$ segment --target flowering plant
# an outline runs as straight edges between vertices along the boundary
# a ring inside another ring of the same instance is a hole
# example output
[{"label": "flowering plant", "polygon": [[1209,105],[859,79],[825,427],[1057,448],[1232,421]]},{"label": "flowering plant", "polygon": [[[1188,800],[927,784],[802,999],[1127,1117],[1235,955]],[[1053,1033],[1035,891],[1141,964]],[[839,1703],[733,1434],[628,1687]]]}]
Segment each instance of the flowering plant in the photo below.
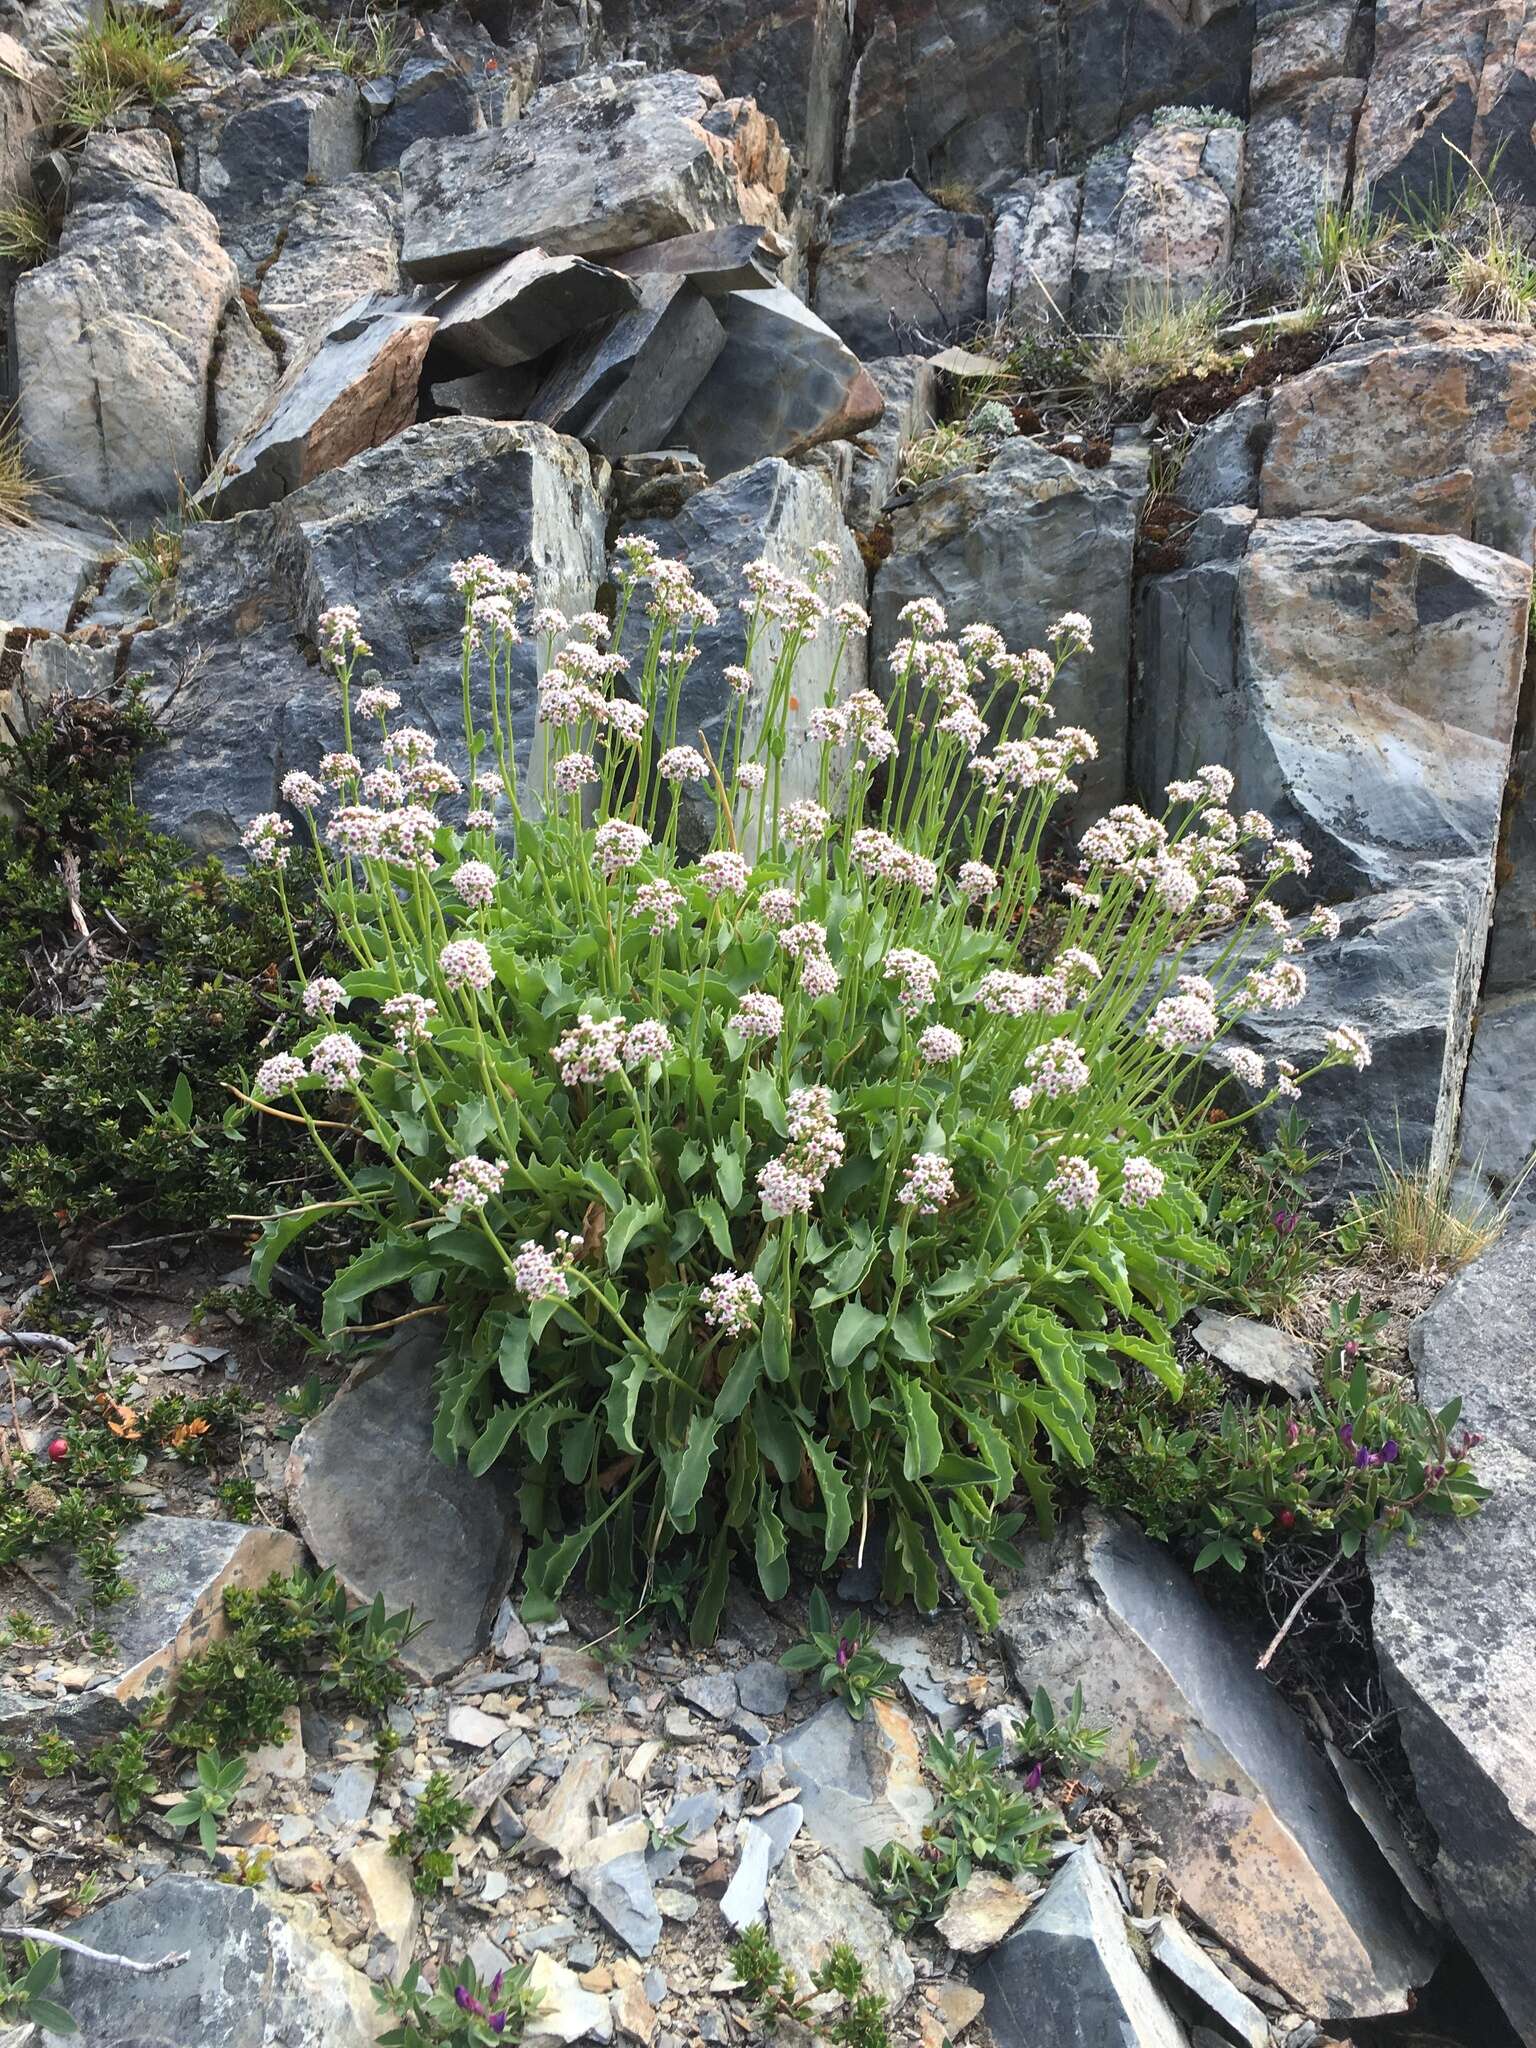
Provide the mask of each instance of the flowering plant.
[{"label": "flowering plant", "polygon": [[[1163,820],[1123,805],[1087,829],[1049,959],[1023,959],[1047,821],[1095,742],[1054,717],[1053,689],[1091,627],[1069,614],[1041,650],[1013,654],[985,624],[952,637],[932,600],[907,606],[887,697],[838,685],[867,617],[822,598],[823,561],[802,582],[755,563],[742,602],[746,643],[719,747],[679,736],[682,685],[716,609],[680,565],[634,538],[618,550],[616,619],[538,612],[540,748],[523,782],[512,757],[513,657],[527,580],[480,558],[460,564],[467,793],[422,729],[391,722],[399,697],[354,667],[369,652],[354,612],[326,615],[323,653],[339,682],[343,750],[283,786],[307,823],[352,970],[308,984],[310,1034],[255,1075],[253,1098],[303,1122],[373,1240],[329,1288],[324,1327],[341,1334],[376,1290],[400,1285],[445,1323],[435,1443],[478,1473],[511,1460],[529,1536],[524,1613],[546,1616],[577,1563],[616,1599],[642,1599],[664,1553],[696,1571],[695,1634],[714,1632],[734,1549],[748,1549],[770,1599],[787,1591],[791,1543],[827,1565],[884,1524],[884,1594],[934,1606],[942,1567],[988,1625],[997,1611],[987,1563],[1007,1554],[1017,1493],[1049,1523],[1055,1470],[1090,1462],[1095,1393],[1131,1365],[1178,1386],[1169,1334],[1190,1276],[1216,1267],[1190,1134],[1233,1069],[1261,1106],[1307,1079],[1226,1042],[1244,1011],[1295,1004],[1306,987],[1295,953],[1331,912],[1294,929],[1271,890],[1308,860],[1259,816],[1230,813],[1231,776],[1214,767],[1171,787]],[[826,697],[791,740],[796,665],[819,636],[835,643]],[[246,845],[281,890],[292,822],[277,812],[253,821]],[[327,1205],[272,1218],[256,1261],[256,1281]],[[1370,1056],[1344,1027],[1320,1049],[1318,1066]],[[377,765],[353,751],[364,720],[377,726]]]}]

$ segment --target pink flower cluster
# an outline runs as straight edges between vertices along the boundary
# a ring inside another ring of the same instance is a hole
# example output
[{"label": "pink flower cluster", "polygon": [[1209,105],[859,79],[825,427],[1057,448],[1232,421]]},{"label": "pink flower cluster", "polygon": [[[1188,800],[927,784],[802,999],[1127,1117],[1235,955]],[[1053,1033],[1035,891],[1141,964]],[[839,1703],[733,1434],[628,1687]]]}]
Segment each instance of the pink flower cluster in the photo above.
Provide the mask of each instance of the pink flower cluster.
[{"label": "pink flower cluster", "polygon": [[382,1006],[382,1015],[391,1022],[396,1048],[402,1052],[428,1038],[430,1020],[436,1013],[436,1002],[411,992],[389,998]]},{"label": "pink flower cluster", "polygon": [[1069,1213],[1090,1211],[1098,1200],[1100,1189],[1099,1176],[1090,1162],[1081,1155],[1067,1155],[1058,1159],[1056,1172],[1047,1185],[1047,1192]]},{"label": "pink flower cluster", "polygon": [[824,1188],[827,1177],[844,1159],[845,1141],[837,1126],[830,1090],[820,1085],[794,1091],[786,1107],[790,1147],[758,1172],[757,1185],[765,1214],[770,1217],[809,1212],[815,1198]]},{"label": "pink flower cluster", "polygon": [[700,1298],[705,1320],[727,1337],[743,1337],[754,1329],[762,1304],[761,1290],[752,1275],[733,1271],[724,1271],[713,1276],[702,1286]]},{"label": "pink flower cluster", "polygon": [[917,1152],[911,1159],[906,1177],[897,1191],[897,1199],[901,1204],[915,1208],[918,1214],[932,1215],[953,1198],[955,1193],[953,1170],[949,1161],[939,1154],[931,1152]]},{"label": "pink flower cluster", "polygon": [[438,957],[438,968],[449,988],[483,991],[489,987],[494,979],[494,970],[489,952],[483,943],[475,939],[461,938],[450,941],[441,948]]},{"label": "pink flower cluster", "polygon": [[524,1240],[513,1262],[513,1284],[531,1301],[570,1298],[570,1289],[562,1256],[550,1252],[529,1240]]},{"label": "pink flower cluster", "polygon": [[937,987],[939,972],[938,964],[929,956],[917,950],[908,948],[894,948],[886,954],[883,966],[883,979],[897,983],[897,1003],[908,1014],[926,1007],[933,999]]},{"label": "pink flower cluster", "polygon": [[454,1162],[444,1177],[432,1183],[433,1191],[441,1194],[446,1204],[470,1211],[482,1210],[490,1199],[501,1192],[507,1170],[505,1162],[488,1160],[472,1155]]}]

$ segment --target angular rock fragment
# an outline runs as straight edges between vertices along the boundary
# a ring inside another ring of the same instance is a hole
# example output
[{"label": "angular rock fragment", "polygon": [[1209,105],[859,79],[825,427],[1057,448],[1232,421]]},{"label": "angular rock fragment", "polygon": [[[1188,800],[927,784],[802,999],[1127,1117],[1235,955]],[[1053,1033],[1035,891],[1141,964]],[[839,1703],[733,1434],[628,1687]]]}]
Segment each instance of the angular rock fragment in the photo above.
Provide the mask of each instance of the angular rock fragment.
[{"label": "angular rock fragment", "polygon": [[613,2039],[614,2021],[609,1999],[583,1988],[574,1971],[542,1951],[533,1958],[527,1989],[539,2006],[522,2031],[522,2048],[571,2048],[576,2041],[589,2039],[604,2043]]},{"label": "angular rock fragment", "polygon": [[1093,651],[1075,657],[1059,689],[1073,721],[1094,733],[1100,756],[1082,770],[1074,815],[1081,823],[1122,799],[1125,789],[1131,625],[1131,565],[1148,461],[1144,442],[1121,431],[1107,466],[1091,469],[1022,437],[1005,443],[987,469],[946,476],[894,512],[891,555],[876,574],[872,598],[872,658],[881,665],[905,631],[898,612],[917,596],[936,598],[946,609],[951,634],[980,621],[995,624],[1012,651],[1045,645],[1048,627],[1066,610],[1080,610],[1093,621]]},{"label": "angular rock fragment", "polygon": [[922,1775],[918,1735],[914,1723],[900,1708],[887,1701],[877,1701],[863,1720],[853,1721],[839,1702],[831,1701],[784,1738],[781,1747],[786,1780],[798,1790],[807,1838],[829,1850],[849,1878],[864,1882],[864,1848],[879,1850],[892,1840],[915,1848],[934,1805]]},{"label": "angular rock fragment", "polygon": [[1317,1392],[1317,1380],[1311,1348],[1303,1341],[1282,1330],[1255,1320],[1207,1310],[1200,1313],[1193,1328],[1194,1341],[1201,1350],[1245,1380],[1278,1390],[1300,1401]]},{"label": "angular rock fragment", "polygon": [[1366,87],[1363,78],[1344,76],[1323,80],[1257,108],[1247,129],[1241,207],[1233,259],[1244,279],[1253,285],[1296,289],[1301,284],[1318,212],[1342,204],[1348,191],[1356,127]]},{"label": "angular rock fragment", "polygon": [[1235,2048],[1269,2048],[1271,2036],[1266,2016],[1223,1972],[1214,1960],[1173,1916],[1164,1916],[1150,1922],[1138,1923],[1138,1931],[1144,1934],[1154,1962],[1154,1975],[1160,1977],[1174,2002],[1195,2014]]},{"label": "angular rock fragment", "polygon": [[360,94],[354,81],[337,73],[284,81],[281,91],[254,70],[245,70],[210,94],[180,96],[172,105],[181,136],[181,183],[212,212],[248,283],[280,238],[281,210],[312,187],[332,184],[362,169],[364,126]]},{"label": "angular rock fragment", "polygon": [[231,300],[217,343],[212,383],[209,428],[209,449],[216,457],[257,424],[272,403],[281,374],[278,357],[259,330],[242,297]]},{"label": "angular rock fragment", "polygon": [[[118,1537],[122,1575],[134,1590],[111,1610],[112,1651],[90,1686],[59,1701],[0,1689],[0,1735],[53,1724],[84,1742],[116,1731],[130,1721],[134,1704],[166,1689],[184,1661],[224,1633],[223,1596],[227,1587],[257,1589],[275,1572],[290,1574],[303,1561],[303,1546],[290,1534],[260,1526],[155,1514],[128,1526]],[[70,1608],[89,1604],[89,1587],[74,1560],[43,1555],[34,1568]]]},{"label": "angular rock fragment", "polygon": [[460,1667],[483,1643],[515,1563],[515,1531],[498,1485],[433,1456],[433,1362],[429,1346],[403,1345],[379,1370],[345,1388],[295,1439],[286,1480],[294,1520],[316,1558],[360,1601],[382,1596],[390,1611],[411,1607],[422,1630],[402,1649],[402,1661],[426,1682]]},{"label": "angular rock fragment", "polygon": [[845,344],[785,286],[727,295],[712,304],[725,332],[725,346],[675,426],[675,440],[699,454],[710,474],[717,478],[771,455],[792,456],[829,440],[850,437],[880,418],[885,404],[877,386]]},{"label": "angular rock fragment", "polygon": [[[1242,1962],[1273,1980],[1302,2010],[1342,2017],[1402,2010],[1435,1966],[1436,1946],[1296,1718],[1254,1666],[1254,1647],[1213,1614],[1177,1563],[1126,1520],[1089,1512],[1052,1543],[1029,1547],[1023,1586],[1005,1601],[998,1635],[1016,1680],[1027,1695],[1037,1684],[1064,1698],[1081,1679],[1087,1719],[1110,1730],[1110,1756],[1124,1756],[1129,1741],[1158,1768],[1134,1786],[1112,1765],[1105,1767],[1112,1796],[1157,1836],[1186,1904]],[[1022,1932],[983,1968],[995,1974],[1019,1944],[1053,1923],[1049,1895]],[[1081,1873],[1065,1896],[1088,1882]]]},{"label": "angular rock fragment", "polygon": [[975,1870],[963,1887],[953,1893],[935,1923],[935,1929],[949,1948],[962,1955],[984,1954],[1006,1938],[1029,1909],[1036,1887],[1034,1881],[1012,1880],[992,1871]]},{"label": "angular rock fragment", "polygon": [[1536,1227],[1526,1224],[1509,1232],[1447,1286],[1409,1334],[1422,1398],[1433,1409],[1460,1398],[1461,1426],[1485,1435],[1475,1454],[1477,1474],[1492,1496],[1470,1520],[1426,1521],[1420,1546],[1393,1545],[1372,1560],[1375,1648],[1420,1798],[1440,1845],[1432,1875],[1449,1918],[1522,2038],[1536,2037],[1536,1959],[1529,1936],[1536,1911],[1536,1704],[1529,1677],[1536,1622],[1536,1583],[1522,1566],[1536,1541]]},{"label": "angular rock fragment", "polygon": [[651,1956],[660,1938],[662,1923],[646,1861],[650,1833],[644,1817],[637,1817],[610,1827],[587,1841],[569,1860],[570,1879],[611,1933],[642,1960]]},{"label": "angular rock fragment", "polygon": [[475,368],[508,369],[544,354],[571,335],[632,310],[640,300],[637,288],[616,271],[576,256],[551,256],[535,248],[506,259],[484,274],[453,289],[431,307],[438,322],[437,345]]},{"label": "angular rock fragment", "polygon": [[576,78],[539,94],[515,126],[481,136],[416,143],[400,164],[405,194],[402,263],[408,277],[431,280],[468,275],[533,246],[554,254],[602,254],[747,220],[776,226],[786,167],[779,163],[763,117],[723,102],[713,81],[678,72],[648,73],[637,65],[622,65],[600,76]]},{"label": "angular rock fragment", "polygon": [[269,505],[360,453],[390,440],[415,420],[421,367],[436,327],[435,318],[416,300],[389,302],[362,301],[340,320],[314,353],[291,368],[279,384],[266,411],[222,457],[204,489],[204,500],[226,515]]},{"label": "angular rock fragment", "polygon": [[172,1969],[149,1975],[65,1953],[56,1997],[73,2015],[82,2039],[101,2044],[197,2043],[197,2048],[254,2048],[281,2040],[285,2048],[372,2048],[380,2016],[368,1982],[315,1931],[315,1916],[294,1899],[279,1900],[269,1890],[169,1874],[140,1890],[130,1890],[72,1925],[71,1936],[108,1954],[147,1961],[182,1952],[188,1959]]},{"label": "angular rock fragment", "polygon": [[209,382],[215,342],[238,280],[213,218],[199,200],[175,187],[169,144],[154,131],[136,152],[141,174],[99,177],[66,220],[56,257],[27,271],[16,283],[13,336],[19,376],[19,424],[30,464],[62,497],[118,520],[145,521],[175,505],[179,488],[194,490],[203,477],[209,424]]},{"label": "angular rock fragment", "polygon": [[919,346],[931,351],[975,327],[984,316],[986,301],[986,236],[982,215],[945,210],[926,195],[910,178],[880,183],[836,202],[830,212],[816,270],[815,311],[863,358],[905,353]]},{"label": "angular rock fragment", "polygon": [[388,107],[372,127],[365,158],[370,171],[394,168],[413,143],[482,132],[487,126],[485,111],[473,81],[450,54],[442,52],[408,58],[395,78]]},{"label": "angular rock fragment", "polygon": [[680,275],[654,272],[638,280],[638,303],[588,343],[577,345],[530,400],[528,415],[580,438],[611,459],[665,445],[679,417],[725,346],[725,334],[712,306]]},{"label": "angular rock fragment", "polygon": [[1477,1014],[1461,1100],[1460,1158],[1468,1179],[1498,1199],[1519,1187],[1522,1205],[1536,1200],[1536,1172],[1526,1172],[1536,1154],[1536,988],[1483,999]]},{"label": "angular rock fragment", "polygon": [[1084,2048],[1090,2043],[1116,2048],[1185,2048],[1185,2034],[1145,1972],[1126,1931],[1124,1908],[1091,1838],[1068,1857],[1021,1929],[977,1964],[971,1981],[985,1995],[985,2019],[998,2048]]},{"label": "angular rock fragment", "polygon": [[761,289],[779,282],[778,273],[791,247],[784,237],[770,229],[744,223],[643,245],[614,257],[613,267],[634,278],[655,271],[685,276],[697,291],[712,299],[728,292]]}]

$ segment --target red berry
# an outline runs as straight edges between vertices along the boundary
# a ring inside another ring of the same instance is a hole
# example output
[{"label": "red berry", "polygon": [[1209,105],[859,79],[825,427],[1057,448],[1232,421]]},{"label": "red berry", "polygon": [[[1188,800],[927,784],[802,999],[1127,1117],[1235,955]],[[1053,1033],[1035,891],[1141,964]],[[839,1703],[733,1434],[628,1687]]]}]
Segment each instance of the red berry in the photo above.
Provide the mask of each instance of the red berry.
[{"label": "red berry", "polygon": [[1285,1509],[1280,1512],[1278,1519],[1280,1526],[1285,1529],[1290,1529],[1295,1525],[1296,1516],[1293,1510]]},{"label": "red berry", "polygon": [[47,1447],[47,1455],[51,1461],[57,1463],[65,1461],[68,1457],[70,1448],[67,1439],[61,1436],[52,1440]]}]

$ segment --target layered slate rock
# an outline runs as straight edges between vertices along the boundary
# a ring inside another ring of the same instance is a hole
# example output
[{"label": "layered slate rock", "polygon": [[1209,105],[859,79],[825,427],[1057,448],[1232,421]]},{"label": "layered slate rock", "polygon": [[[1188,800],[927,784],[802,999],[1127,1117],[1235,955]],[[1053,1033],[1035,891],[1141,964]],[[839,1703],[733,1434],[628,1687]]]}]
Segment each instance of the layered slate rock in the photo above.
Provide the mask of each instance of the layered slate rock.
[{"label": "layered slate rock", "polygon": [[1497,10],[1471,11],[1459,0],[1382,0],[1375,12],[1370,78],[1356,137],[1354,189],[1371,192],[1377,207],[1396,206],[1406,212],[1465,179],[1467,159],[1486,174],[1497,163],[1499,182],[1514,181],[1528,189],[1536,167],[1536,149],[1531,136],[1531,107],[1536,88],[1536,59],[1523,0]]},{"label": "layered slate rock", "polygon": [[852,436],[880,418],[885,403],[877,386],[842,340],[786,287],[777,285],[764,290],[733,292],[711,303],[726,336],[723,349],[675,426],[676,442],[698,454],[714,478],[745,467],[767,456],[794,456],[829,441]]},{"label": "layered slate rock", "polygon": [[596,77],[577,78],[538,94],[515,126],[481,136],[418,143],[406,152],[400,167],[404,188],[402,266],[409,277],[432,280],[469,275],[519,251],[541,246],[548,254],[601,254],[746,220],[776,227],[787,168],[772,127],[749,103],[725,103],[713,81],[678,72],[652,74],[626,64]]},{"label": "layered slate rock", "polygon": [[1314,855],[1313,888],[1334,895],[1394,884],[1425,860],[1492,860],[1522,671],[1530,590],[1529,570],[1509,556],[1455,537],[1384,535],[1354,520],[1264,519],[1229,511],[1202,516],[1191,539],[1188,566],[1145,587],[1140,624],[1138,787],[1150,797],[1203,762],[1223,761],[1237,777],[1236,805],[1266,811],[1281,832],[1299,837]]},{"label": "layered slate rock", "polygon": [[1242,172],[1244,137],[1241,127],[1179,124],[1156,125],[1126,154],[1110,151],[1092,161],[1084,175],[1081,212],[1073,263],[1072,314],[1078,325],[1111,326],[1125,306],[1179,304],[1206,292],[1230,263]]},{"label": "layered slate rock", "polygon": [[987,2025],[999,2048],[1112,2048],[1186,2048],[1186,2035],[1144,1970],[1126,1928],[1125,1907],[1091,1837],[1066,1859],[1022,1928],[973,1968],[971,1982],[984,1994]]},{"label": "layered slate rock", "polygon": [[586,344],[572,349],[527,404],[528,415],[582,439],[610,459],[666,446],[676,422],[725,346],[726,334],[710,303],[680,274],[655,271],[638,279],[635,305]]},{"label": "layered slate rock", "polygon": [[836,202],[831,209],[816,263],[815,311],[863,358],[899,354],[920,346],[929,352],[976,326],[986,313],[986,226],[980,214],[950,211],[934,202],[909,178],[880,183]]},{"label": "layered slate rock", "polygon": [[898,614],[915,597],[935,597],[947,612],[951,634],[982,620],[995,624],[1012,650],[1045,645],[1049,626],[1066,610],[1082,611],[1093,621],[1093,652],[1074,659],[1059,688],[1062,715],[1092,731],[1099,745],[1099,759],[1085,767],[1075,815],[1082,820],[1121,800],[1126,772],[1131,567],[1140,505],[1146,489],[1146,450],[1139,438],[1121,433],[1107,466],[1091,469],[1021,438],[1005,443],[987,469],[956,474],[930,486],[893,514],[892,550],[874,582],[872,651],[883,678],[889,650],[906,633]]},{"label": "layered slate rock", "polygon": [[1536,989],[1525,988],[1483,999],[1478,1011],[1461,1100],[1460,1154],[1463,1167],[1476,1184],[1498,1198],[1519,1186],[1522,1202],[1536,1202],[1536,1171],[1526,1172],[1536,1151]]},{"label": "layered slate rock", "polygon": [[1276,385],[1269,396],[1267,440],[1259,480],[1259,508],[1266,517],[1341,517],[1391,531],[1458,535],[1530,563],[1536,548],[1536,342],[1529,334],[1438,316],[1384,324],[1360,345],[1339,351],[1312,369]]},{"label": "layered slate rock", "polygon": [[338,322],[314,353],[296,363],[279,383],[267,408],[224,454],[205,487],[204,498],[224,513],[248,511],[278,500],[363,451],[386,443],[415,420],[421,367],[438,322],[422,302],[408,298],[390,303],[362,302]]},{"label": "layered slate rock", "polygon": [[[167,744],[142,762],[135,795],[152,819],[200,848],[240,860],[239,836],[250,815],[277,807],[280,778],[292,768],[310,769],[339,742],[335,686],[305,650],[314,645],[320,614],[333,603],[357,603],[380,668],[403,693],[403,717],[437,734],[443,758],[463,766],[460,649],[463,603],[448,581],[453,561],[481,550],[531,574],[535,603],[572,614],[592,608],[603,576],[603,516],[586,450],[538,424],[444,418],[419,425],[294,492],[273,508],[187,526],[171,618],[135,643],[135,665],[149,672],[152,702],[178,704]],[[535,649],[526,643],[513,651],[512,724],[519,759],[525,759],[534,721]]]},{"label": "layered slate rock", "polygon": [[[1110,1730],[1109,1757],[1124,1757],[1128,1741],[1158,1768],[1132,1786],[1114,1762],[1103,1766],[1112,1798],[1157,1836],[1187,1906],[1249,1967],[1268,1977],[1302,2010],[1341,2018],[1402,2010],[1435,1965],[1435,1947],[1383,1858],[1289,1708],[1253,1666],[1257,1645],[1212,1611],[1172,1557],[1128,1521],[1090,1511],[1053,1541],[1029,1546],[1022,1586],[1005,1601],[998,1635],[1015,1678],[1027,1696],[1037,1684],[1064,1698],[1082,1681],[1087,1719]],[[1042,1907],[1013,1941],[1028,1940]]]},{"label": "layered slate rock", "polygon": [[306,194],[286,217],[280,248],[263,271],[259,286],[260,314],[280,345],[288,368],[317,346],[340,316],[361,298],[397,294],[401,283],[398,256],[399,190],[394,177],[355,176]]},{"label": "layered slate rock", "polygon": [[127,1892],[73,1924],[72,1937],[109,1955],[148,1961],[183,1952],[188,1960],[158,1974],[144,1974],[65,1953],[56,1996],[74,2017],[83,2039],[107,2048],[123,2044],[194,2043],[209,2048],[371,2048],[380,2016],[367,1979],[342,1958],[317,1931],[318,1915],[266,1888],[228,1884],[193,1876],[166,1875],[144,1888]]},{"label": "layered slate rock", "polygon": [[62,231],[57,256],[29,270],[16,284],[13,338],[19,371],[21,432],[31,467],[77,505],[119,520],[144,521],[176,503],[179,488],[195,489],[203,476],[209,423],[209,375],[216,339],[238,281],[234,265],[220,244],[216,222],[199,200],[178,189],[167,138],[150,129],[127,137],[93,136],[85,152],[88,180]]},{"label": "layered slate rock", "polygon": [[315,1556],[361,1602],[382,1595],[389,1609],[413,1608],[421,1630],[401,1651],[402,1661],[427,1683],[458,1668],[483,1645],[516,1563],[517,1542],[510,1498],[495,1479],[473,1479],[462,1464],[442,1462],[433,1451],[435,1357],[430,1344],[419,1340],[402,1345],[380,1369],[349,1385],[295,1440],[286,1481],[293,1518]]},{"label": "layered slate rock", "polygon": [[673,273],[687,278],[694,288],[712,299],[729,292],[762,289],[779,282],[779,272],[791,248],[785,237],[768,228],[743,223],[640,246],[613,257],[614,267],[632,278],[653,272]]},{"label": "layered slate rock", "polygon": [[432,308],[438,323],[438,345],[471,368],[506,369],[531,361],[574,334],[632,310],[640,300],[637,287],[619,273],[575,256],[553,256],[536,249],[522,252],[444,295]]},{"label": "layered slate rock", "polygon": [[[112,1609],[112,1652],[89,1687],[58,1702],[0,1689],[0,1733],[15,1734],[44,1725],[58,1726],[82,1741],[105,1735],[129,1724],[133,1705],[167,1688],[181,1664],[224,1631],[223,1596],[227,1588],[256,1589],[274,1572],[291,1574],[303,1560],[303,1547],[291,1534],[266,1527],[152,1514],[120,1532],[121,1570],[132,1591]],[[44,1555],[36,1569],[70,1607],[89,1605],[89,1586],[73,1561]]]},{"label": "layered slate rock", "polygon": [[830,1857],[796,1855],[787,1861],[767,1892],[767,1921],[770,1940],[801,1983],[808,1985],[835,1945],[846,1942],[864,1965],[866,1987],[884,2000],[891,2015],[898,2013],[912,1992],[916,1977],[910,1957],[878,1906],[842,1875]]},{"label": "layered slate rock", "polygon": [[1536,1637],[1536,1584],[1523,1566],[1536,1542],[1536,1225],[1511,1230],[1446,1288],[1409,1334],[1422,1397],[1432,1409],[1461,1398],[1463,1426],[1485,1434],[1476,1454],[1477,1475],[1492,1491],[1478,1515],[1463,1522],[1426,1521],[1419,1547],[1392,1546],[1372,1561],[1376,1651],[1421,1802],[1440,1844],[1433,1874],[1448,1916],[1523,2039],[1536,2038],[1536,1958],[1530,1935],[1536,1920],[1536,1699],[1529,1680]]}]

